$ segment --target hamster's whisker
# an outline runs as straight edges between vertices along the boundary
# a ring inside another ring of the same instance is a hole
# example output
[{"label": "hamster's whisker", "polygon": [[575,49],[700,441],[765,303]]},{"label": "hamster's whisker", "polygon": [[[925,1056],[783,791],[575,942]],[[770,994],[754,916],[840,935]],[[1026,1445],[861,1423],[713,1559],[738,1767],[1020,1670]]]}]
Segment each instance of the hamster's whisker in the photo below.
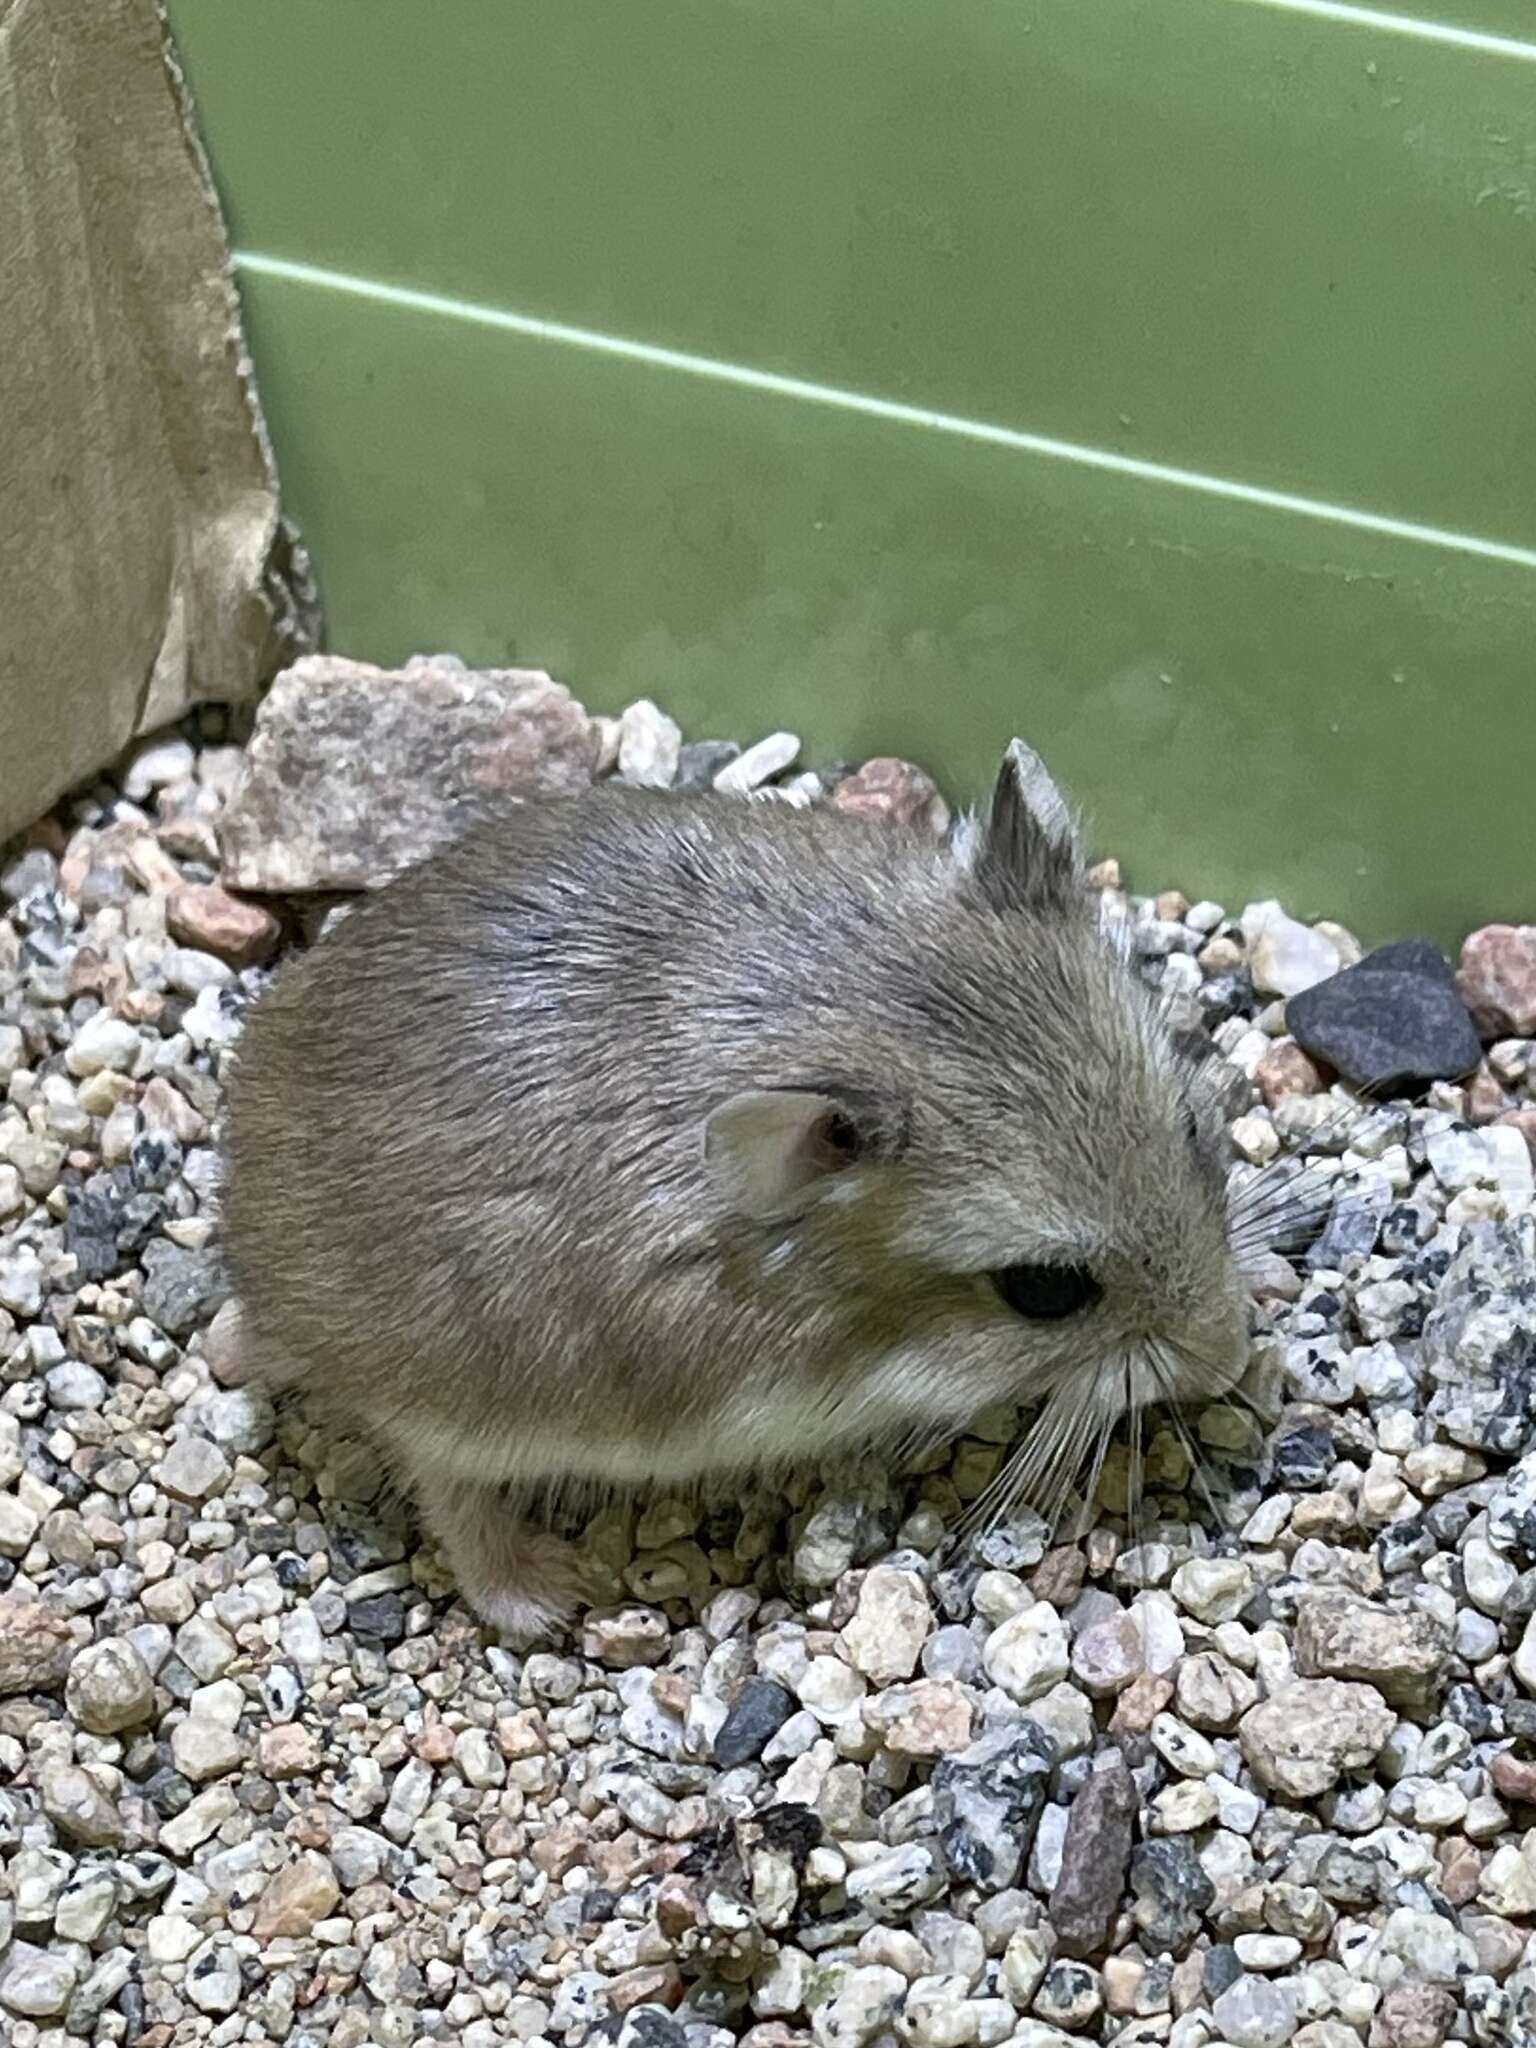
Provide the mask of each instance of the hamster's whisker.
[{"label": "hamster's whisker", "polygon": [[1232,1161],[1232,1170],[1239,1176],[1241,1192],[1263,1190],[1278,1180],[1312,1177],[1339,1170],[1342,1154],[1327,1148],[1341,1131],[1324,1129],[1308,1134],[1294,1150],[1283,1150],[1260,1166],[1240,1159]]},{"label": "hamster's whisker", "polygon": [[[1335,1186],[1345,1175],[1338,1162],[1331,1159],[1290,1172],[1265,1170],[1257,1177],[1229,1192],[1227,1206],[1228,1224],[1235,1227],[1282,1208],[1331,1200]],[[1276,1162],[1276,1166],[1291,1166],[1293,1162]]]},{"label": "hamster's whisker", "polygon": [[1301,1157],[1319,1154],[1337,1157],[1330,1149],[1370,1115],[1370,1105],[1354,1099],[1340,1101],[1335,1097],[1329,1114],[1311,1130],[1299,1133],[1290,1141],[1294,1149],[1283,1153],[1262,1170],[1270,1172]]},{"label": "hamster's whisker", "polygon": [[1060,1475],[1061,1501],[1056,1520],[1064,1515],[1066,1498],[1075,1479],[1082,1476],[1085,1508],[1091,1517],[1095,1511],[1105,1465],[1118,1423],[1128,1414],[1129,1360],[1110,1360],[1096,1372],[1090,1389],[1081,1401],[1081,1446],[1074,1469],[1064,1466]]},{"label": "hamster's whisker", "polygon": [[1328,1207],[1320,1207],[1278,1209],[1273,1216],[1244,1220],[1228,1234],[1228,1249],[1236,1255],[1259,1255],[1276,1252],[1305,1251],[1327,1226]]},{"label": "hamster's whisker", "polygon": [[1037,1449],[1047,1428],[1052,1424],[1053,1400],[1049,1399],[1041,1407],[1032,1423],[1026,1422],[1024,1435],[985,1488],[964,1510],[957,1525],[957,1533],[970,1534],[980,1527],[993,1527],[1010,1513],[1029,1478],[1030,1471],[1038,1460]]},{"label": "hamster's whisker", "polygon": [[1143,1542],[1145,1465],[1144,1454],[1145,1405],[1139,1391],[1139,1383],[1128,1355],[1122,1362],[1125,1407],[1129,1447],[1129,1464],[1127,1478],[1127,1525],[1133,1544],[1139,1549]]},{"label": "hamster's whisker", "polygon": [[1054,1388],[1037,1412],[1023,1439],[981,1495],[966,1508],[956,1532],[971,1535],[997,1525],[1028,1500],[1056,1534],[1060,1532],[1075,1491],[1081,1493],[1084,1529],[1096,1519],[1096,1500],[1117,1428],[1125,1423],[1130,1447],[1127,1493],[1128,1516],[1139,1517],[1144,1493],[1144,1447],[1146,1403],[1138,1393],[1133,1358],[1122,1354],[1100,1367],[1087,1391],[1074,1384]]},{"label": "hamster's whisker", "polygon": [[1276,1426],[1283,1403],[1279,1403],[1267,1411],[1256,1395],[1248,1391],[1241,1383],[1236,1383],[1222,1398],[1249,1415],[1266,1436]]},{"label": "hamster's whisker", "polygon": [[1340,1176],[1336,1173],[1311,1184],[1301,1184],[1299,1177],[1294,1177],[1268,1191],[1262,1200],[1238,1200],[1229,1206],[1227,1214],[1228,1228],[1235,1232],[1271,1222],[1274,1217],[1291,1212],[1316,1211],[1323,1214],[1331,1205]]},{"label": "hamster's whisker", "polygon": [[1096,1498],[1103,1476],[1109,1452],[1113,1443],[1116,1421],[1113,1414],[1102,1414],[1093,1433],[1089,1460],[1083,1478],[1084,1487],[1089,1498]]},{"label": "hamster's whisker", "polygon": [[1249,1183],[1230,1193],[1227,1208],[1228,1220],[1235,1226],[1280,1208],[1313,1204],[1330,1197],[1342,1175],[1336,1163],[1330,1161],[1328,1170],[1315,1173],[1309,1168]]},{"label": "hamster's whisker", "polygon": [[1332,1207],[1331,1201],[1277,1205],[1271,1213],[1241,1220],[1229,1237],[1229,1244],[1253,1251],[1304,1250],[1324,1230]]},{"label": "hamster's whisker", "polygon": [[1191,1472],[1208,1511],[1218,1529],[1224,1525],[1208,1476],[1209,1464],[1184,1414],[1179,1400],[1177,1360],[1170,1348],[1160,1340],[1155,1340],[1146,1347],[1151,1373],[1162,1395],[1167,1414],[1190,1462]]},{"label": "hamster's whisker", "polygon": [[1229,1246],[1235,1249],[1269,1250],[1278,1248],[1281,1242],[1305,1231],[1314,1235],[1324,1227],[1334,1199],[1331,1188],[1326,1194],[1297,1196],[1288,1189],[1283,1196],[1266,1205],[1230,1215],[1227,1228]]},{"label": "hamster's whisker", "polygon": [[1026,1484],[1032,1487],[1043,1472],[1052,1475],[1041,1502],[1040,1511],[1053,1528],[1058,1520],[1070,1487],[1081,1471],[1086,1451],[1084,1408],[1069,1399],[1064,1388],[1054,1396],[1047,1410],[1048,1431],[1043,1432],[1039,1451],[1031,1444],[1032,1454],[1024,1464],[1010,1499],[1015,1503]]},{"label": "hamster's whisker", "polygon": [[1319,1208],[1304,1208],[1296,1211],[1282,1211],[1273,1221],[1265,1220],[1258,1226],[1247,1222],[1228,1237],[1228,1247],[1234,1254],[1255,1255],[1277,1253],[1282,1256],[1307,1249],[1308,1245],[1290,1242],[1305,1233],[1309,1240],[1317,1235],[1326,1224],[1326,1212]]},{"label": "hamster's whisker", "polygon": [[[1052,1529],[1059,1527],[1064,1518],[1068,1502],[1075,1487],[1089,1465],[1096,1428],[1093,1410],[1085,1403],[1075,1417],[1068,1439],[1067,1452],[1053,1478],[1046,1517]],[[1091,1503],[1091,1489],[1088,1496]]]},{"label": "hamster's whisker", "polygon": [[1373,1112],[1369,1102],[1353,1097],[1343,1100],[1334,1097],[1334,1106],[1331,1114],[1304,1140],[1304,1145],[1314,1149],[1330,1145],[1366,1121]]},{"label": "hamster's whisker", "polygon": [[996,1526],[1026,1498],[1033,1496],[1043,1473],[1052,1473],[1051,1487],[1039,1502],[1039,1513],[1054,1529],[1064,1509],[1066,1499],[1086,1457],[1085,1422],[1091,1428],[1093,1414],[1063,1386],[1049,1394],[1027,1436],[984,1493],[970,1506],[962,1520],[961,1529]]},{"label": "hamster's whisker", "polygon": [[890,1441],[886,1451],[887,1461],[898,1468],[914,1460],[924,1458],[952,1441],[953,1432],[944,1430],[935,1431],[931,1426],[915,1421]]},{"label": "hamster's whisker", "polygon": [[1222,1524],[1222,1518],[1209,1475],[1209,1462],[1186,1420],[1175,1408],[1170,1408],[1173,1424],[1190,1464],[1191,1474],[1207,1511],[1219,1528]]},{"label": "hamster's whisker", "polygon": [[1241,1278],[1250,1283],[1265,1278],[1270,1268],[1270,1262],[1276,1260],[1292,1271],[1299,1272],[1303,1270],[1305,1250],[1288,1250],[1267,1246],[1228,1246],[1234,1266]]}]

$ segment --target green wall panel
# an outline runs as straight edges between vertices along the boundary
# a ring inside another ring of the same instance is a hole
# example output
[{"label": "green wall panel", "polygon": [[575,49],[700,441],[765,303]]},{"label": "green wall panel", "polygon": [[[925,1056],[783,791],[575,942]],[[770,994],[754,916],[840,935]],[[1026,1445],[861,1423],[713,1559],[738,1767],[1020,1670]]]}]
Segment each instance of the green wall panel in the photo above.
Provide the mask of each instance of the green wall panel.
[{"label": "green wall panel", "polygon": [[[649,690],[700,731],[794,723],[822,756],[902,747],[972,788],[1015,727],[1043,747],[1143,878],[1345,912],[1371,933],[1536,911],[1530,790],[1536,759],[1536,43],[1483,48],[1257,0],[462,0],[268,0],[257,9],[186,0],[171,9],[240,249],[464,303],[411,309],[248,269],[250,332],[289,497],[317,555],[336,645],[387,660],[431,645],[546,664],[605,708]],[[708,364],[748,367],[946,416],[937,427],[716,381]],[[479,308],[701,358],[690,372],[476,323]],[[1153,466],[1134,476],[952,432],[957,418]],[[1526,6],[1442,8],[1451,28],[1517,39]],[[1237,499],[1182,488],[1167,467],[1235,485]],[[1269,490],[1302,495],[1318,514],[1242,499]]]}]

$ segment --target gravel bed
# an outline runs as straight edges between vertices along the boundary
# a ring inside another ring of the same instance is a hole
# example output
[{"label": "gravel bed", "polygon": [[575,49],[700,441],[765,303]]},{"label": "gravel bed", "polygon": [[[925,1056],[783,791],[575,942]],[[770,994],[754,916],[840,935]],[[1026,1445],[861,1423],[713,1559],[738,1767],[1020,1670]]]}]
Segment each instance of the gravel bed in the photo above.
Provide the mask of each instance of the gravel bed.
[{"label": "gravel bed", "polygon": [[[1293,1153],[1332,1191],[1323,1235],[1299,1259],[1262,1262],[1253,1366],[1240,1396],[1152,1429],[1134,1516],[1129,1452],[1116,1449],[1071,1531],[1023,1513],[977,1537],[956,1533],[1021,1428],[1016,1410],[985,1413],[960,1443],[894,1471],[870,1465],[750,1498],[650,1499],[601,1513],[583,1539],[610,1598],[559,1648],[517,1656],[485,1637],[399,1511],[364,1506],[302,1415],[236,1383],[217,1237],[221,1079],[247,1005],[302,919],[222,889],[218,827],[243,761],[212,715],[153,745],[10,852],[0,883],[0,2036],[22,2048],[96,2042],[347,2048],[618,2040],[642,2048],[1061,2048],[1070,2040],[1184,2048],[1414,2048],[1536,2040],[1536,1024],[1536,933],[1470,940],[1460,986],[1430,957],[1372,956],[1368,1029],[1397,1014],[1404,1076],[1477,1017],[1470,1076],[1374,1103],[1349,1093],[1287,1033],[1286,1001],[1332,983],[1360,954],[1341,927],[1124,890],[1112,861],[1092,878],[1155,978],[1245,1079],[1233,1142],[1252,1168]],[[650,704],[596,729],[599,770],[944,822],[942,800],[906,763],[808,776],[791,735],[749,749],[694,743]],[[1350,1019],[1312,997],[1307,1036],[1348,1067]]]}]

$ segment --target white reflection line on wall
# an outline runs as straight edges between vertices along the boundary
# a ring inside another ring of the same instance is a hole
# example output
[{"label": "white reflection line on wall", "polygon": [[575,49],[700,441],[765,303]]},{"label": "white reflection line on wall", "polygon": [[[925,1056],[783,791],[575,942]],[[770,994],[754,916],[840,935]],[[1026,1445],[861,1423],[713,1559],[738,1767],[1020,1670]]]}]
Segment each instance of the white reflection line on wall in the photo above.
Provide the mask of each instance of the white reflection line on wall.
[{"label": "white reflection line on wall", "polygon": [[272,256],[242,250],[233,256],[240,271],[552,343],[760,393],[935,432],[1028,455],[1521,568],[1536,569],[1536,550],[1094,447],[510,311]]}]

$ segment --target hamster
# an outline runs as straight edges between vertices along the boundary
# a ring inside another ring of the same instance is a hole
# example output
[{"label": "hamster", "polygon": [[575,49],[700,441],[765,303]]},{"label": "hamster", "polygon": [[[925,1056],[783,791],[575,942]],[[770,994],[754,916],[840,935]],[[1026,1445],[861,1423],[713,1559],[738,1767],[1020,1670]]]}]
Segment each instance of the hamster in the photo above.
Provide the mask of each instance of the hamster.
[{"label": "hamster", "polygon": [[1101,930],[1065,804],[1036,755],[1014,742],[984,820],[966,817],[944,842],[836,811],[603,786],[579,797],[508,807],[358,905],[255,1004],[234,1063],[224,1224],[249,1368],[372,1441],[440,1541],[465,1597],[486,1622],[524,1643],[557,1628],[580,1602],[574,1550],[537,1522],[538,1498],[561,1484],[666,1483],[953,1435],[989,1403],[1045,1402],[1040,1441],[1078,1459],[1132,1403],[1224,1391],[1247,1359],[1247,1296],[1228,1238],[1223,1118],[1156,1001]]}]

